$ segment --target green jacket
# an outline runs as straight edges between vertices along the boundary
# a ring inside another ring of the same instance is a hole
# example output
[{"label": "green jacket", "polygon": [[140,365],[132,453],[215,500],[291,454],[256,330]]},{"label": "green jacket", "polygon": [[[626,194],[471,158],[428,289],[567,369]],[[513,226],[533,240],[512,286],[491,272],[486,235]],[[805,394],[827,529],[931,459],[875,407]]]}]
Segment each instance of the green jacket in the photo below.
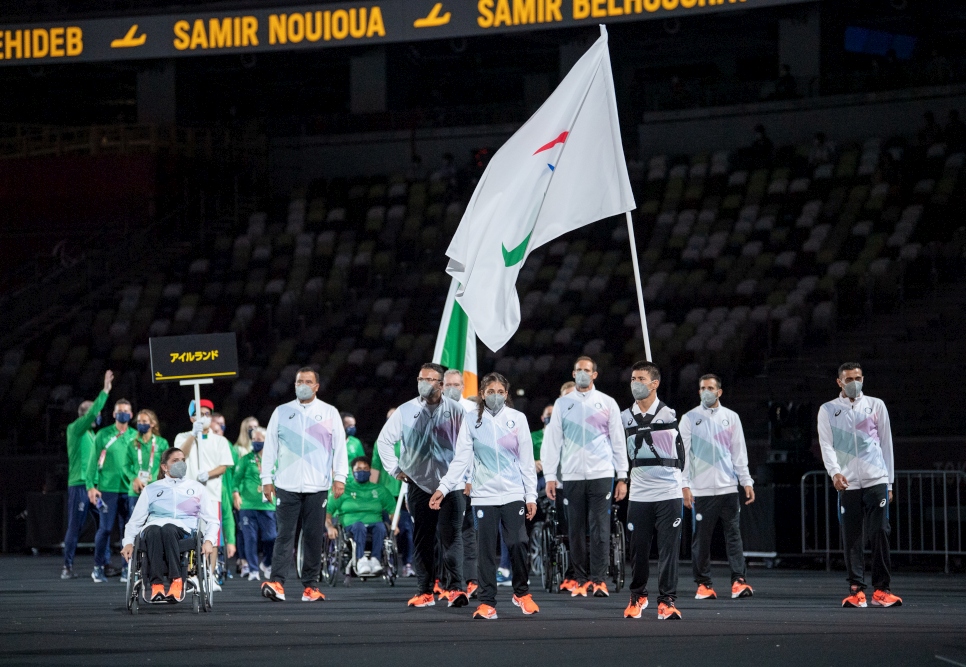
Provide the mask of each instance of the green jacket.
[{"label": "green jacket", "polygon": [[[123,435],[119,435],[116,424],[111,424],[97,432],[91,457],[88,465],[86,483],[87,489],[97,488],[102,492],[125,493],[129,491],[132,480],[129,476],[127,461],[130,442],[137,433],[136,429],[129,426]],[[103,451],[104,457],[103,465],[100,465],[100,459]]]},{"label": "green jacket", "polygon": [[274,503],[265,501],[261,489],[262,484],[260,476],[261,464],[261,453],[251,452],[240,460],[234,471],[234,486],[233,491],[238,492],[242,499],[241,510],[264,510],[275,511]]},{"label": "green jacket", "polygon": [[531,434],[533,448],[534,460],[539,462],[544,437],[545,433],[545,428]]},{"label": "green jacket", "polygon": [[365,456],[365,449],[360,439],[354,436],[347,436],[346,441],[347,457],[351,471],[351,464],[354,459],[358,457]]},{"label": "green jacket", "polygon": [[390,492],[382,485],[369,482],[363,484],[359,483],[351,476],[346,483],[344,493],[338,498],[331,498],[328,502],[327,512],[337,518],[342,525],[348,526],[358,522],[368,525],[379,523],[383,520],[383,511],[393,515],[395,511],[395,501]]},{"label": "green jacket", "polygon": [[232,497],[232,492],[234,481],[234,473],[239,463],[239,458],[234,446],[229,443],[233,461],[233,465],[227,468],[226,472],[222,475],[222,496],[221,500],[222,510],[222,526],[225,544],[236,544],[236,526],[233,508]]},{"label": "green jacket", "polygon": [[108,398],[108,394],[102,391],[84,416],[79,417],[68,426],[66,431],[68,462],[68,486],[86,485],[86,475],[95,440],[92,428],[97,416],[104,407]]},{"label": "green jacket", "polygon": [[[371,469],[379,472],[379,480],[378,484],[383,486],[392,494],[393,498],[398,498],[401,490],[402,482],[388,474],[381,462],[378,447],[374,447]],[[400,451],[400,443],[397,441],[394,445],[395,453],[398,459]]]},{"label": "green jacket", "polygon": [[[170,447],[167,440],[160,436],[153,436],[153,440],[149,439],[146,443],[141,443],[140,434],[136,432],[129,442],[127,458],[127,474],[131,481],[128,491],[129,495],[135,498],[140,494],[133,493],[133,481],[137,478],[140,471],[145,469],[149,474],[148,483],[156,481],[158,476],[161,457],[162,453]],[[152,444],[154,448],[153,463],[151,453]],[[139,451],[141,451],[140,463],[138,456]]]}]

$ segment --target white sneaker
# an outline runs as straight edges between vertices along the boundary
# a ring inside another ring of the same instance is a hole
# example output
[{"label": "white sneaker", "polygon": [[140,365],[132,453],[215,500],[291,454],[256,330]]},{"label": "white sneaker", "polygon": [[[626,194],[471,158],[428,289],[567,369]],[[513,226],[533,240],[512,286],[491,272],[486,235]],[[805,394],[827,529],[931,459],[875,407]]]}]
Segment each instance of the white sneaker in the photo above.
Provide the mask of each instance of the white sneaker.
[{"label": "white sneaker", "polygon": [[370,567],[371,572],[374,574],[380,574],[383,570],[381,563],[376,559],[371,556],[368,560]]},{"label": "white sneaker", "polygon": [[259,572],[255,571],[251,571],[253,572],[250,572],[247,578],[250,581],[259,581],[260,577]]},{"label": "white sneaker", "polygon": [[195,575],[191,575],[193,576],[188,577],[188,582],[191,583],[196,590],[200,590],[200,587],[198,579]]},{"label": "white sneaker", "polygon": [[212,592],[221,592],[222,588],[216,581],[212,581],[211,588]]},{"label": "white sneaker", "polygon": [[272,569],[270,566],[266,566],[263,562],[259,564],[259,569],[263,574],[266,580],[269,580],[271,577],[271,573]]},{"label": "white sneaker", "polygon": [[359,576],[369,575],[373,572],[370,564],[369,559],[363,556],[363,557],[358,559],[355,566],[356,572]]}]

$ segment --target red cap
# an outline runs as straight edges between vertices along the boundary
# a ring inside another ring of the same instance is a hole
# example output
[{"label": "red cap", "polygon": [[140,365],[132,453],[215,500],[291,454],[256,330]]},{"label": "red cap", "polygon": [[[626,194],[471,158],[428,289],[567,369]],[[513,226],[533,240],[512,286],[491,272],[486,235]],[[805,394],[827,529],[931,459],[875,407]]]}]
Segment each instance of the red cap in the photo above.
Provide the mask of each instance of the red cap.
[{"label": "red cap", "polygon": [[[207,399],[201,399],[200,402],[201,408],[207,408],[212,411],[214,411],[214,405],[212,401]],[[189,416],[194,416],[195,411],[194,406],[194,399],[189,404]]]}]

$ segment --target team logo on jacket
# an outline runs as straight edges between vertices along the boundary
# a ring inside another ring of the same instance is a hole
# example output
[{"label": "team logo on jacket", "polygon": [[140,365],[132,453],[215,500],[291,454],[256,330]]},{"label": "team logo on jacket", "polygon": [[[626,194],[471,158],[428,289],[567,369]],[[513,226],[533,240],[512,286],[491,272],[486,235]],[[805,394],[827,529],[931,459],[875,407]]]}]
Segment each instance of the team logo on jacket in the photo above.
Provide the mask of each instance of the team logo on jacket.
[{"label": "team logo on jacket", "polygon": [[835,411],[834,416],[837,417],[841,414],[842,410],[840,409],[839,409]]},{"label": "team logo on jacket", "polygon": [[598,409],[602,409],[603,407],[602,403],[599,402],[595,404],[595,407]]},{"label": "team logo on jacket", "polygon": [[314,417],[317,422],[321,422],[323,419],[321,415],[315,415],[315,417]]},{"label": "team logo on jacket", "polygon": [[450,411],[447,411],[443,412],[443,416],[446,420],[447,419],[451,418],[451,413]]},{"label": "team logo on jacket", "polygon": [[187,493],[188,496],[193,496],[195,492],[196,491],[192,488],[188,488],[186,493]]},{"label": "team logo on jacket", "polygon": [[867,414],[871,414],[872,413],[872,409],[871,407],[867,407],[866,406],[865,411]]},{"label": "team logo on jacket", "polygon": [[509,420],[508,422],[507,420],[506,426],[511,429],[515,427],[515,421],[513,420]]},{"label": "team logo on jacket", "polygon": [[681,523],[682,519],[679,517],[673,522],[672,527],[678,527]]},{"label": "team logo on jacket", "polygon": [[160,497],[164,493],[162,489],[161,491],[160,490],[156,495],[156,497]]},{"label": "team logo on jacket", "polygon": [[296,416],[295,413],[291,413],[288,419],[290,420],[294,418]]},{"label": "team logo on jacket", "polygon": [[730,424],[729,420],[725,419],[723,420],[722,421],[722,425],[727,426]]},{"label": "team logo on jacket", "polygon": [[477,513],[477,517],[479,518],[483,518],[484,514],[483,510],[478,510]]}]

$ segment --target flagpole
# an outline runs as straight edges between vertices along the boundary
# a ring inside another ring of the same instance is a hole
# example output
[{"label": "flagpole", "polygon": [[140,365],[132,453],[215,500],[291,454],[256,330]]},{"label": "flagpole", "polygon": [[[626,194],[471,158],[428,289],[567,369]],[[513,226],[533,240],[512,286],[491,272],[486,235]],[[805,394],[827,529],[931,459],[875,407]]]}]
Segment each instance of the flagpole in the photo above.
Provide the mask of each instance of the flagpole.
[{"label": "flagpole", "polygon": [[636,289],[644,343],[646,360],[653,361],[647,327],[639,263],[637,252],[635,235],[633,225],[631,211],[626,211],[626,216]]}]

